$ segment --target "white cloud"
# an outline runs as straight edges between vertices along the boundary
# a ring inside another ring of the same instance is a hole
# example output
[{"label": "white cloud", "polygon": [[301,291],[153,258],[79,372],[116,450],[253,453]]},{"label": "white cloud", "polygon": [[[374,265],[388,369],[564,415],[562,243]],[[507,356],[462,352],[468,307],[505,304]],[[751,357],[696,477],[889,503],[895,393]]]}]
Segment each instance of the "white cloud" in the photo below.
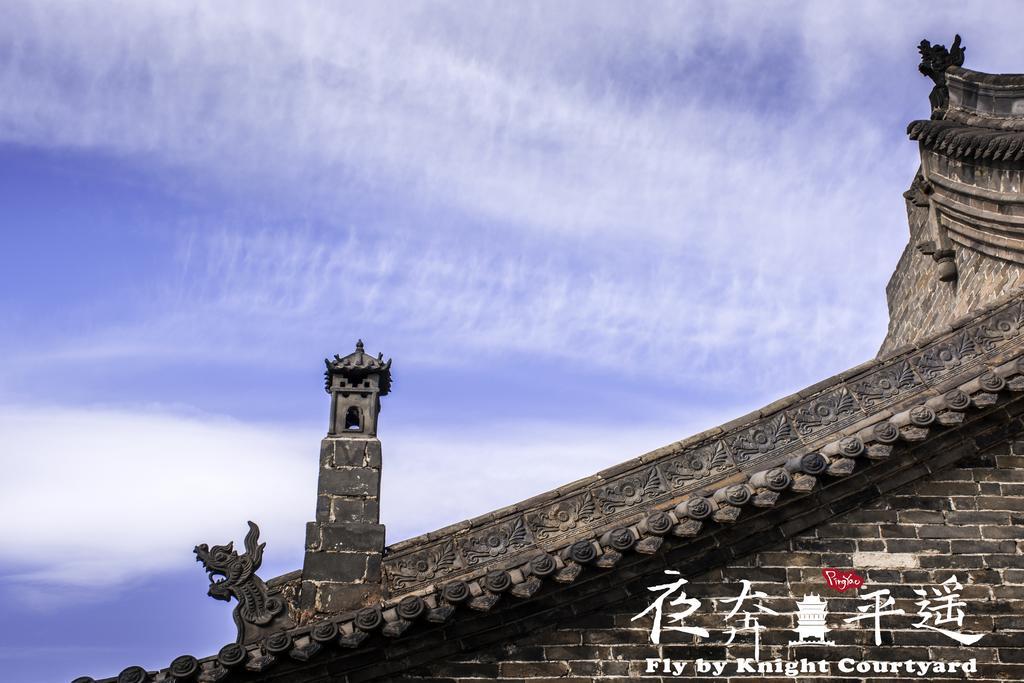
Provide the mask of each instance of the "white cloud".
[{"label": "white cloud", "polygon": [[302,525],[314,512],[317,444],[295,430],[274,429],[217,418],[169,415],[155,410],[131,411],[54,407],[7,407],[0,412],[0,431],[4,436],[0,459],[5,475],[0,482],[0,517],[11,522],[0,527],[0,554],[7,567],[24,567],[8,579],[60,583],[107,584],[155,571],[190,564],[192,547],[199,541],[221,543],[243,535],[247,518],[263,523],[264,537],[273,538],[275,545],[302,546]]},{"label": "white cloud", "polygon": [[[183,238],[182,280],[138,291],[139,316],[112,322],[94,337],[32,352],[95,358],[155,354],[230,356],[255,345],[272,359],[297,346],[295,330],[327,340],[361,334],[400,338],[407,347],[392,350],[415,360],[444,343],[452,356],[525,350],[607,368],[627,349],[680,380],[734,367],[763,386],[826,374],[872,355],[885,331],[883,285],[906,236],[900,193],[912,175],[916,152],[884,109],[906,103],[872,102],[870,92],[901,94],[885,71],[898,63],[921,89],[916,113],[925,112],[928,83],[913,72],[918,34],[957,20],[977,36],[977,52],[1002,57],[998,29],[959,15],[955,6],[928,8],[926,28],[919,8],[880,3],[827,12],[821,2],[765,10],[754,4],[650,5],[647,12],[591,3],[534,6],[396,5],[358,8],[299,4],[288,14],[254,2],[230,7],[151,2],[100,13],[85,5],[14,7],[0,30],[0,91],[17,94],[0,101],[0,139],[37,146],[87,148],[127,156],[141,167],[181,168],[199,193],[208,181],[236,188],[244,198],[279,193],[301,220],[281,222],[209,217]],[[361,194],[402,211],[346,231],[333,218]],[[844,339],[843,357],[837,359],[833,339]],[[338,301],[355,282],[359,295]],[[708,82],[689,73],[719,73]]]},{"label": "white cloud", "polygon": [[591,425],[578,423],[514,422],[480,424],[454,434],[448,432],[401,430],[381,438],[384,451],[382,518],[388,528],[389,542],[401,540],[526,499],[673,442],[725,419],[727,415],[698,409],[672,426]]},{"label": "white cloud", "polygon": [[[785,266],[786,259],[769,245],[748,264],[742,258],[701,253],[701,246],[587,244],[570,241],[534,243],[480,236],[452,244],[446,238],[376,239],[350,234],[341,238],[251,231],[197,235],[191,242],[187,276],[180,288],[158,293],[139,291],[140,318],[104,327],[91,336],[80,334],[67,347],[35,349],[18,354],[19,367],[47,366],[58,359],[97,363],[128,357],[186,358],[214,362],[258,355],[268,363],[301,363],[358,336],[367,337],[405,365],[475,363],[494,354],[529,354],[600,372],[652,375],[679,386],[694,382],[723,389],[742,381],[747,391],[773,387],[794,388],[871,356],[880,340],[885,321],[878,305],[863,311],[863,300],[874,296],[870,282],[838,282]],[[841,355],[824,339],[846,339]],[[864,268],[862,264],[838,261],[835,269]],[[623,268],[624,260],[643,264],[644,268]]]},{"label": "white cloud", "polygon": [[[313,520],[320,435],[313,429],[271,427],[210,416],[172,414],[159,410],[93,409],[53,406],[47,408],[6,406],[0,412],[0,432],[5,436],[0,455],[0,518],[9,521],[0,527],[0,562],[5,566],[5,581],[25,586],[24,601],[46,610],[56,596],[60,601],[89,599],[76,587],[116,586],[166,570],[187,568],[195,561],[191,551],[196,542],[240,544],[248,518],[258,522],[267,543],[264,577],[300,568],[305,522]],[[520,500],[682,437],[716,419],[699,413],[675,430],[589,428],[586,424],[483,424],[466,432],[397,430],[384,436],[383,516],[391,543]]]},{"label": "white cloud", "polygon": [[[234,13],[178,3],[123,6],[114,19],[83,6],[29,10],[11,24],[10,58],[0,73],[0,87],[19,96],[0,104],[0,137],[23,143],[97,148],[200,169],[230,183],[249,182],[261,174],[268,186],[317,186],[321,215],[331,215],[331,200],[344,186],[392,188],[410,199],[449,206],[507,224],[564,232],[622,232],[664,239],[716,235],[718,226],[729,226],[731,239],[760,232],[761,199],[787,195],[840,155],[872,152],[856,145],[863,129],[840,121],[818,144],[829,147],[828,155],[799,153],[793,160],[765,159],[800,142],[826,102],[809,100],[790,122],[779,112],[758,113],[717,102],[699,90],[638,97],[629,83],[665,51],[679,59],[678,71],[701,58],[701,39],[733,40],[740,48],[752,39],[735,31],[751,17],[759,21],[754,40],[782,29],[769,15],[732,8],[724,18],[677,11],[624,21],[621,12],[545,8],[544,19],[516,32],[517,14],[438,7],[432,11],[328,11],[309,5],[282,17],[251,4]],[[743,195],[748,216],[720,215],[722,187]],[[764,173],[766,162],[785,161],[783,172]],[[616,75],[635,58],[637,74]],[[563,35],[588,30],[565,44]],[[744,64],[754,58],[732,55]]]},{"label": "white cloud", "polygon": [[[510,228],[602,235],[602,239],[653,239],[727,252],[749,239],[755,249],[804,243],[811,249],[849,248],[856,227],[884,236],[883,224],[900,227],[899,199],[873,206],[906,183],[906,170],[887,168],[879,159],[913,160],[913,145],[893,155],[900,130],[879,129],[880,106],[866,95],[891,81],[877,70],[899,62],[920,86],[922,113],[928,86],[913,71],[920,8],[876,2],[835,12],[824,3],[790,4],[767,11],[756,5],[650,5],[647,12],[591,3],[523,6],[408,5],[350,8],[298,2],[294,11],[280,13],[270,4],[217,5],[152,2],[99,13],[87,5],[13,7],[0,31],[7,58],[0,69],[0,90],[17,95],[0,101],[0,139],[31,145],[87,147],[185,168],[200,177],[240,186],[263,178],[258,187],[299,195],[314,186],[312,214],[329,218],[352,193],[375,191],[468,213]],[[777,99],[719,98],[718,91],[753,89],[765,79],[780,91]],[[687,79],[710,58],[724,70],[715,83]],[[927,5],[929,22],[952,21],[960,10]],[[655,78],[653,93],[638,85]],[[820,228],[838,217],[834,230]]]}]

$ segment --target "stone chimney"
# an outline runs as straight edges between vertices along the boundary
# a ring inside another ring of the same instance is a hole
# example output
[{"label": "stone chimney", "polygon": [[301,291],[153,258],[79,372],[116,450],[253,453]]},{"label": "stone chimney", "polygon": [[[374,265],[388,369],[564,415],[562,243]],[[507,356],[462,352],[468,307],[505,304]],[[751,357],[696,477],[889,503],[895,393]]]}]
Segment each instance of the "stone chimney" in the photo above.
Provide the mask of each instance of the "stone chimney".
[{"label": "stone chimney", "polygon": [[392,361],[366,354],[361,339],[353,353],[326,360],[325,387],[332,399],[327,437],[322,440],[315,521],[307,523],[306,548],[302,576],[300,603],[303,609],[323,614],[347,611],[378,603],[381,597],[381,559],[384,547],[385,529],[379,522],[379,505],[381,446],[377,436],[377,424],[381,397],[390,392]]}]

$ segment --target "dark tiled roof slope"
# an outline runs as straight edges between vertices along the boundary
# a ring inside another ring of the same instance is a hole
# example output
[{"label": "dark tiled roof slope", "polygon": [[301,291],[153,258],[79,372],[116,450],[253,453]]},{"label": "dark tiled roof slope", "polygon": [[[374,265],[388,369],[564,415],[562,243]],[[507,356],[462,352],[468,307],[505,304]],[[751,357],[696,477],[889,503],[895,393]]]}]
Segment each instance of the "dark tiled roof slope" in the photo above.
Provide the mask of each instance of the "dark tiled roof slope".
[{"label": "dark tiled roof slope", "polygon": [[999,161],[1021,161],[1024,157],[1024,131],[984,128],[964,124],[952,119],[944,120],[922,120],[911,122],[908,126],[907,133],[910,139],[918,141],[927,148],[954,158]]},{"label": "dark tiled roof slope", "polygon": [[[471,643],[474,629],[492,628],[471,615],[492,614],[501,622],[524,618],[541,589],[564,590],[597,571],[634,579],[625,567],[682,543],[697,568],[752,552],[759,541],[815,524],[846,509],[828,505],[812,513],[790,503],[810,494],[819,481],[843,480],[874,493],[910,480],[929,471],[926,463],[897,475],[880,468],[874,478],[853,472],[889,466],[895,453],[953,434],[1010,395],[1024,391],[1024,299],[1018,291],[917,344],[859,366],[738,419],[520,503],[389,547],[383,560],[390,597],[381,605],[284,630],[250,646],[228,644],[217,655],[200,660],[184,655],[158,673],[131,666],[110,683],[152,683],[175,681],[283,680],[292,671],[366,648],[369,660],[378,661],[381,643],[405,635],[393,648],[411,650],[418,629],[429,638],[463,620],[455,648]],[[760,524],[735,524],[772,508],[777,517]],[[342,667],[368,666],[362,659]],[[728,532],[709,545],[706,538]]]}]

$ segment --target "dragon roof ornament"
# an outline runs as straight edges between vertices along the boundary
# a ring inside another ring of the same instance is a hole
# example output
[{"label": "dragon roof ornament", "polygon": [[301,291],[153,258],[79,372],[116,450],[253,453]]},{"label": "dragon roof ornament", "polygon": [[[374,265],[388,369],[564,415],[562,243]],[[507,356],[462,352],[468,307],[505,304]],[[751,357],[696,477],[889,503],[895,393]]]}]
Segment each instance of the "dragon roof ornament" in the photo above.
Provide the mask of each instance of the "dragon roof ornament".
[{"label": "dragon roof ornament", "polygon": [[232,614],[238,630],[237,643],[251,642],[270,632],[295,625],[287,616],[285,602],[269,590],[264,582],[255,572],[261,567],[265,543],[259,543],[260,528],[253,522],[248,521],[249,530],[244,541],[246,552],[241,555],[234,549],[233,544],[208,546],[204,544],[197,545],[194,550],[196,561],[201,563],[211,579],[207,595],[218,600],[229,601],[234,597],[238,602]]},{"label": "dragon roof ornament", "polygon": [[961,37],[956,34],[950,50],[940,44],[933,45],[927,40],[922,40],[918,47],[921,57],[921,61],[918,68],[922,74],[932,79],[935,84],[929,96],[933,119],[942,119],[949,103],[949,93],[946,82],[946,70],[953,66],[959,67],[963,65],[965,56],[965,48],[961,46]]}]

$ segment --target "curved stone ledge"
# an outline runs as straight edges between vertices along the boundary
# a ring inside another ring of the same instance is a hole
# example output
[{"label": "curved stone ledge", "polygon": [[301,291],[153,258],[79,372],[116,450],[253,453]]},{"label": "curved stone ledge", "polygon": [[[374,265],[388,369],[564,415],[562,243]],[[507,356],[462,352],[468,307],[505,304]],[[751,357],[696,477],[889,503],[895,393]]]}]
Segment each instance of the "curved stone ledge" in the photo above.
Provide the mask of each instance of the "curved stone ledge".
[{"label": "curved stone ledge", "polygon": [[947,69],[945,73],[949,97],[949,106],[946,116],[973,125],[985,125],[996,128],[1024,130],[1024,74],[987,74],[955,66]]}]

